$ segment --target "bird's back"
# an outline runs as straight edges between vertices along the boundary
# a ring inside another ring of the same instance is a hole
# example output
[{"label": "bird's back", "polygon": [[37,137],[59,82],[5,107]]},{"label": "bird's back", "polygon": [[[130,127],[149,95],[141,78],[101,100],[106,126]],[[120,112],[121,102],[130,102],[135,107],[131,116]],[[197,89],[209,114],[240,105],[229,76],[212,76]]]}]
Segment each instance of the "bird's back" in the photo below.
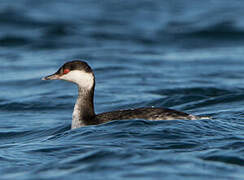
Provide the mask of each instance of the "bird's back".
[{"label": "bird's back", "polygon": [[162,108],[139,108],[137,109],[119,110],[117,111],[107,112],[99,114],[96,115],[96,121],[100,123],[108,122],[114,120],[137,119],[156,120],[172,120],[179,119],[194,120],[199,118],[196,116],[190,115],[186,113],[170,109]]}]

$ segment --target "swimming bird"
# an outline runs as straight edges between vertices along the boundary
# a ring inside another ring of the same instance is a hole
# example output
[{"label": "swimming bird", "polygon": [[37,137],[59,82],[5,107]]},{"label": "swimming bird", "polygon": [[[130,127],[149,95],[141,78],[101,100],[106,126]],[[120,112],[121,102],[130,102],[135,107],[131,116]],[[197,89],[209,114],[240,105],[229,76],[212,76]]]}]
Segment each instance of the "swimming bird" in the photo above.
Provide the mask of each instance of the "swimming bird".
[{"label": "swimming bird", "polygon": [[78,97],[75,104],[72,117],[72,129],[81,127],[83,126],[100,124],[114,120],[136,119],[157,120],[172,120],[179,119],[190,120],[194,120],[201,119],[201,117],[170,109],[164,108],[148,108],[146,107],[134,109],[121,110],[106,112],[100,114],[96,114],[94,110],[94,103],[93,101],[94,97],[95,81],[95,77],[92,69],[86,62],[79,60],[75,60],[66,63],[61,67],[54,74],[44,77],[43,80],[63,80],[71,82],[77,84],[78,88]]}]

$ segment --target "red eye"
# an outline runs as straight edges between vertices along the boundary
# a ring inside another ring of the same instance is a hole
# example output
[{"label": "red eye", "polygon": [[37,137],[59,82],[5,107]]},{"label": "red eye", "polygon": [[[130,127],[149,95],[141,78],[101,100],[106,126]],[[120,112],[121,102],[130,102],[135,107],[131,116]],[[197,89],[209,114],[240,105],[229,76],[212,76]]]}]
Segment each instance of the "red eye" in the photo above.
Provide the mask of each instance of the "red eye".
[{"label": "red eye", "polygon": [[70,70],[68,69],[64,69],[63,72],[63,74],[66,74],[70,72]]}]

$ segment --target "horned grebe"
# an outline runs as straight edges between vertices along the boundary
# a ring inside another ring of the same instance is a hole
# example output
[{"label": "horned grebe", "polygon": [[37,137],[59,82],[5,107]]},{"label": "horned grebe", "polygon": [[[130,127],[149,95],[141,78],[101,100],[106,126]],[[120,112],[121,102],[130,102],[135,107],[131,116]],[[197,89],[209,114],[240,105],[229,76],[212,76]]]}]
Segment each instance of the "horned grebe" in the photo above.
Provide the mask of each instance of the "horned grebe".
[{"label": "horned grebe", "polygon": [[74,60],[76,61],[71,61],[66,63],[55,73],[51,75],[44,77],[43,80],[64,80],[72,82],[78,84],[78,97],[74,109],[72,119],[72,129],[88,125],[94,125],[103,123],[108,122],[113,120],[134,119],[160,120],[173,120],[177,119],[194,120],[201,119],[201,117],[192,115],[174,110],[170,109],[162,108],[143,108],[123,110],[102,113],[100,114],[95,114],[94,109],[94,103],[93,103],[95,83],[95,77],[91,68],[86,62],[78,60]]}]

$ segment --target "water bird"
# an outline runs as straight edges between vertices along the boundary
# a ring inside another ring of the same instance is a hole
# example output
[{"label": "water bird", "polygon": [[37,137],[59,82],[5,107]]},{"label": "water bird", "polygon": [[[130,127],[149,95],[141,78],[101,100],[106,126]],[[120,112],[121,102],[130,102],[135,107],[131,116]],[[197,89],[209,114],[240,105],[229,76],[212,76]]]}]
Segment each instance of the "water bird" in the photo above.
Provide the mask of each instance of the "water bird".
[{"label": "water bird", "polygon": [[41,79],[46,80],[63,80],[71,82],[77,84],[78,88],[78,97],[75,104],[72,117],[72,122],[71,129],[82,127],[83,126],[100,124],[114,120],[136,119],[157,120],[173,120],[178,119],[189,120],[193,120],[202,119],[203,117],[193,115],[171,109],[166,108],[162,108],[146,107],[134,109],[121,110],[106,112],[100,114],[96,114],[94,110],[94,103],[93,101],[94,97],[95,81],[95,77],[92,69],[85,61],[77,60],[72,60],[74,61],[67,62],[60,67],[57,72]]}]

